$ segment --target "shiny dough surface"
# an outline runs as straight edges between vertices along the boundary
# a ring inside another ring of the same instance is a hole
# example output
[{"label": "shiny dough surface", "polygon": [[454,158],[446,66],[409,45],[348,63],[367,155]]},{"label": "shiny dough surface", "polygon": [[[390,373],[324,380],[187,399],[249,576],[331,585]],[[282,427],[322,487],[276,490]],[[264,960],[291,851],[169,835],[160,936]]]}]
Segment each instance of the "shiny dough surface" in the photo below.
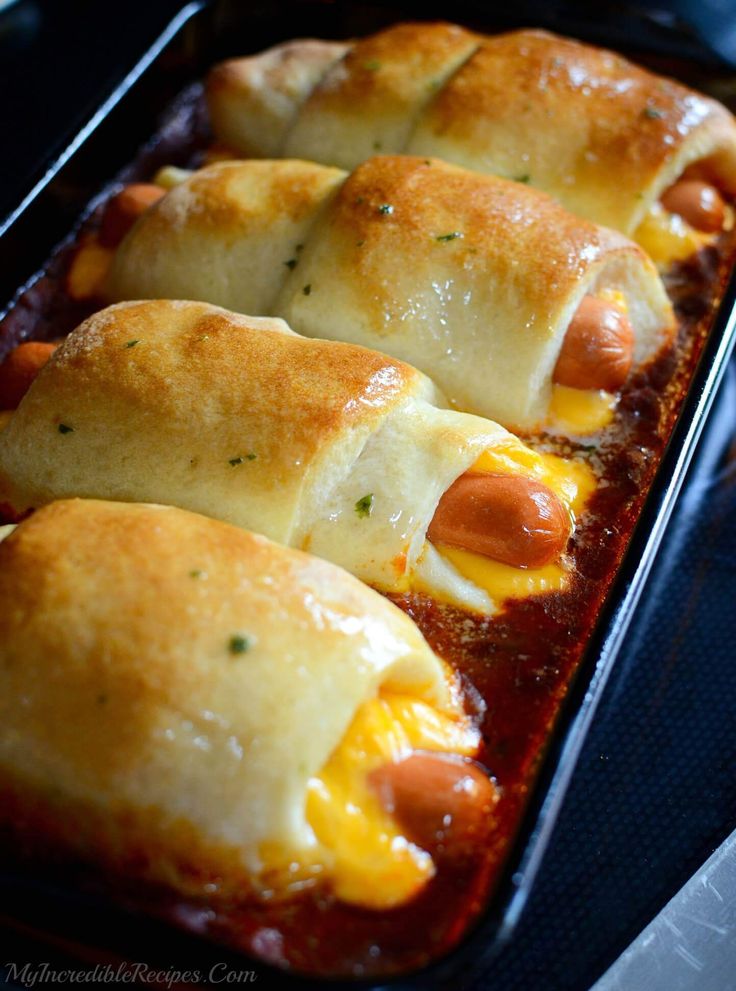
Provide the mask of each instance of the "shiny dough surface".
[{"label": "shiny dough surface", "polygon": [[[299,334],[350,341],[384,351],[415,365],[435,380],[453,406],[500,421],[512,429],[538,427],[547,417],[554,368],[568,324],[584,294],[605,287],[624,292],[636,335],[635,362],[653,357],[669,338],[673,324],[672,310],[657,271],[641,249],[617,233],[572,216],[548,196],[525,185],[474,173],[439,161],[406,156],[380,156],[363,163],[351,175],[304,162],[275,163],[254,161],[213,164],[179,185],[141,217],[116,253],[108,290],[113,299],[192,296],[247,312],[265,312],[284,317]],[[299,188],[309,190],[309,216],[292,230],[290,207],[281,203],[282,169],[303,176]],[[267,293],[254,274],[263,237],[273,239]]]},{"label": "shiny dough surface", "polygon": [[[336,48],[324,62],[320,81],[310,80],[292,100],[291,111],[282,121],[281,139],[260,144],[259,154],[309,158],[350,169],[375,151],[436,156],[472,169],[524,180],[556,196],[569,210],[631,235],[655,201],[692,163],[703,163],[708,177],[732,196],[736,191],[736,126],[732,116],[721,104],[676,82],[650,72],[611,52],[539,30],[522,30],[487,38],[441,22],[437,24],[401,24],[351,44],[341,56]],[[238,152],[252,155],[259,142],[238,140],[235,128],[241,135],[255,132],[272,96],[259,62],[273,57],[268,53],[218,66],[211,74],[208,97],[217,132]],[[291,66],[300,63],[297,41],[290,46]],[[391,123],[399,113],[405,118],[403,129]]]},{"label": "shiny dough surface", "polygon": [[510,438],[505,430],[491,421],[441,408],[443,398],[427,378],[408,365],[359,346],[299,337],[280,320],[245,317],[197,302],[154,301],[117,304],[89,318],[57,349],[0,435],[0,498],[19,512],[70,496],[168,503],[219,518],[330,559],[384,589],[401,586],[424,548],[426,531],[442,494],[486,450]]},{"label": "shiny dough surface", "polygon": [[283,849],[285,860],[309,850],[316,842],[305,820],[306,782],[320,771],[343,736],[360,705],[383,688],[411,694],[449,712],[453,704],[444,669],[407,616],[339,568],[225,524],[171,507],[71,500],[41,508],[0,543],[0,817],[15,828],[37,832],[121,871],[167,883],[186,892],[224,893],[254,883],[264,886],[262,848]]}]

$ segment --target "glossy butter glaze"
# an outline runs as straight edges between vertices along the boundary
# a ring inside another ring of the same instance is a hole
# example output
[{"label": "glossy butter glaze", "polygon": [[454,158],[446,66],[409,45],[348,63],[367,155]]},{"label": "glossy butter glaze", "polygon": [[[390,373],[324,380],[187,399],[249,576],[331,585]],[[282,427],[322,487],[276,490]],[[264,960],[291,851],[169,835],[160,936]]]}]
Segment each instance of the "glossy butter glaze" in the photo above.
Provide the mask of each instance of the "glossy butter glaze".
[{"label": "glossy butter glaze", "polygon": [[[669,274],[668,285],[678,311],[679,335],[676,348],[627,383],[616,418],[599,453],[541,436],[532,442],[591,461],[608,484],[597,493],[575,536],[572,555],[577,575],[568,591],[512,603],[495,621],[475,620],[420,597],[398,597],[395,601],[416,620],[431,644],[460,670],[468,690],[468,700],[482,721],[484,743],[481,757],[501,787],[501,800],[494,811],[495,829],[492,845],[472,856],[439,859],[437,876],[419,897],[403,908],[379,914],[347,907],[320,890],[308,889],[286,902],[237,903],[215,910],[205,902],[184,903],[159,890],[130,890],[122,878],[95,879],[108,896],[156,914],[280,966],[323,975],[385,975],[421,966],[454,946],[481,913],[501,875],[561,703],[569,687],[651,481],[736,254],[736,240],[731,234],[691,263],[679,266]],[[53,338],[67,332],[94,308],[77,305],[64,294],[63,283],[73,245],[52,260],[45,276],[22,297],[0,327],[0,348],[4,352],[25,337]]]}]

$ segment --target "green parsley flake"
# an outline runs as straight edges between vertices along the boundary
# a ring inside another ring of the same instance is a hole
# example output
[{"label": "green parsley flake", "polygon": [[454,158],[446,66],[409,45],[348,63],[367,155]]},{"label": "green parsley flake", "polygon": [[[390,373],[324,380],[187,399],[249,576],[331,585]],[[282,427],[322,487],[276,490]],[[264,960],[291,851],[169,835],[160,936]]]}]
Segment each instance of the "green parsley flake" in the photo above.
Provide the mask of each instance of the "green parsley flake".
[{"label": "green parsley flake", "polygon": [[365,244],[365,240],[360,240],[356,242],[356,247],[361,247]]},{"label": "green parsley flake", "polygon": [[382,67],[382,63],[378,60],[370,60],[363,63],[363,67],[367,70],[373,72],[378,71]]},{"label": "green parsley flake", "polygon": [[371,493],[364,496],[355,503],[355,510],[358,516],[362,518],[369,517],[372,511],[373,501],[374,495]]},{"label": "green parsley flake", "polygon": [[250,645],[247,637],[239,634],[234,634],[230,639],[228,645],[229,652],[234,655],[242,654],[248,651]]},{"label": "green parsley flake", "polygon": [[124,348],[128,349],[131,348],[135,347],[136,345],[140,343],[140,339],[134,339],[125,343]]},{"label": "green parsley flake", "polygon": [[284,265],[288,268],[293,271],[299,261],[295,257],[284,262]]},{"label": "green parsley flake", "polygon": [[58,430],[60,434],[66,434],[74,432],[74,428],[61,422],[58,426]]},{"label": "green parsley flake", "polygon": [[389,215],[394,213],[394,207],[390,204],[385,203],[378,206],[378,212],[383,215]]},{"label": "green parsley flake", "polygon": [[256,460],[257,456],[254,452],[250,452],[243,456],[239,456],[229,459],[228,463],[233,467],[237,466],[243,463],[247,460],[250,461]]},{"label": "green parsley flake", "polygon": [[202,569],[194,569],[189,572],[189,577],[193,579],[197,579],[202,577],[204,573]]},{"label": "green parsley flake", "polygon": [[373,150],[377,150],[375,151],[381,150],[383,146],[381,141],[375,140],[373,143]]},{"label": "green parsley flake", "polygon": [[436,240],[440,242],[446,242],[465,237],[464,236],[463,233],[458,231],[454,231],[446,234],[436,236]]},{"label": "green parsley flake", "polygon": [[234,467],[243,463],[245,459],[241,455],[233,458],[229,459],[228,463]]},{"label": "green parsley flake", "polygon": [[302,291],[305,296],[309,296],[311,294],[312,288],[311,284],[308,284],[303,287]]},{"label": "green parsley flake", "polygon": [[665,116],[663,111],[655,106],[649,105],[643,109],[643,116],[649,119],[661,119]]},{"label": "green parsley flake", "polygon": [[531,179],[530,174],[526,173],[514,177],[514,181],[525,184],[529,184]]}]

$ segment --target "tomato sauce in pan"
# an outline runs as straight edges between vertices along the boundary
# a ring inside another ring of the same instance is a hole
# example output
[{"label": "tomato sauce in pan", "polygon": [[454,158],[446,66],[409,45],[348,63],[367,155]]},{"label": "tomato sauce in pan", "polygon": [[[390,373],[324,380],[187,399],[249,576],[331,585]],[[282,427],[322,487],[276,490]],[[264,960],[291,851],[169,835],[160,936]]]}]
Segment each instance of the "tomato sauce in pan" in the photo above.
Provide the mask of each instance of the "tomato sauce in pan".
[{"label": "tomato sauce in pan", "polygon": [[[626,547],[660,459],[706,335],[712,311],[722,294],[736,253],[736,236],[726,235],[717,251],[711,249],[673,270],[667,280],[677,310],[679,330],[676,346],[627,383],[616,417],[597,452],[586,450],[586,446],[547,437],[529,438],[530,443],[587,459],[602,482],[577,526],[571,548],[575,576],[567,590],[509,602],[501,614],[489,619],[476,618],[418,596],[394,597],[394,601],[413,617],[432,646],[464,676],[470,701],[481,698],[483,745],[478,759],[490,770],[501,791],[490,843],[472,858],[439,860],[437,875],[412,903],[387,913],[370,913],[307,894],[292,903],[224,912],[211,919],[210,930],[220,938],[310,973],[381,975],[418,967],[436,958],[457,942],[483,910],[501,874],[557,716]],[[263,939],[277,930],[279,939]]]},{"label": "tomato sauce in pan", "polygon": [[[654,475],[736,255],[736,233],[721,235],[718,245],[673,268],[666,280],[678,314],[679,334],[673,348],[627,382],[613,423],[603,432],[603,444],[595,447],[546,436],[527,438],[530,444],[587,461],[602,481],[577,525],[570,549],[574,575],[567,590],[511,602],[494,618],[476,618],[419,596],[398,596],[393,600],[415,620],[431,645],[459,671],[467,688],[468,707],[478,712],[484,740],[478,760],[486,766],[500,788],[490,841],[471,854],[448,850],[437,857],[437,874],[414,901],[390,911],[369,911],[340,903],[323,888],[307,889],[289,897],[245,904],[200,904],[172,901],[171,894],[131,887],[123,879],[91,879],[87,872],[73,872],[74,882],[100,890],[108,897],[205,933],[208,937],[278,965],[321,976],[380,976],[414,969],[434,960],[454,946],[486,907],[503,869],[564,697],[568,691]],[[71,300],[65,290],[65,275],[76,249],[73,241],[57,253],[42,276],[18,301],[0,324],[0,358],[21,340],[62,337],[97,307]],[[153,169],[143,161],[125,179],[151,176]],[[82,230],[91,231],[99,220],[99,210]]]}]

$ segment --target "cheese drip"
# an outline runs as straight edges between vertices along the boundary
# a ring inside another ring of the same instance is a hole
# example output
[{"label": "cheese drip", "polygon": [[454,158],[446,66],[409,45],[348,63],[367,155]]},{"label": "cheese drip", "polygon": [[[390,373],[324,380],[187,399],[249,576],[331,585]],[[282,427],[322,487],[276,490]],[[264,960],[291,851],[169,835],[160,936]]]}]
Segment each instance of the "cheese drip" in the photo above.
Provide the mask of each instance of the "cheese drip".
[{"label": "cheese drip", "polygon": [[343,901],[378,910],[394,907],[413,897],[436,872],[430,855],[406,838],[392,816],[384,810],[367,778],[371,771],[386,764],[402,760],[414,750],[429,750],[472,756],[477,750],[480,740],[478,731],[463,713],[444,713],[411,696],[383,692],[361,706],[341,743],[319,775],[311,779],[307,792],[306,816],[317,840],[336,895]]},{"label": "cheese drip", "polygon": [[[562,458],[556,455],[540,453],[528,448],[518,440],[483,453],[470,470],[495,474],[523,475],[546,485],[556,494],[568,511],[572,523],[582,510],[597,485],[591,468],[581,462]],[[568,581],[568,573],[562,563],[555,562],[538,569],[517,568],[468,551],[440,544],[437,549],[461,575],[486,592],[494,602],[563,589]]]},{"label": "cheese drip", "polygon": [[[679,215],[670,212],[659,202],[655,202],[634,233],[633,238],[650,256],[660,270],[664,270],[675,262],[687,259],[703,248],[714,243],[718,233],[710,233],[697,230]],[[733,226],[734,215],[731,207],[727,205],[724,230],[730,230]]]},{"label": "cheese drip", "polygon": [[168,165],[160,168],[155,175],[152,181],[155,184],[168,191],[190,178],[194,174],[193,170],[180,168],[172,165]]},{"label": "cheese drip", "polygon": [[584,390],[553,384],[548,427],[551,431],[569,435],[581,435],[592,434],[608,425],[612,419],[617,400],[616,396],[604,390]]}]

